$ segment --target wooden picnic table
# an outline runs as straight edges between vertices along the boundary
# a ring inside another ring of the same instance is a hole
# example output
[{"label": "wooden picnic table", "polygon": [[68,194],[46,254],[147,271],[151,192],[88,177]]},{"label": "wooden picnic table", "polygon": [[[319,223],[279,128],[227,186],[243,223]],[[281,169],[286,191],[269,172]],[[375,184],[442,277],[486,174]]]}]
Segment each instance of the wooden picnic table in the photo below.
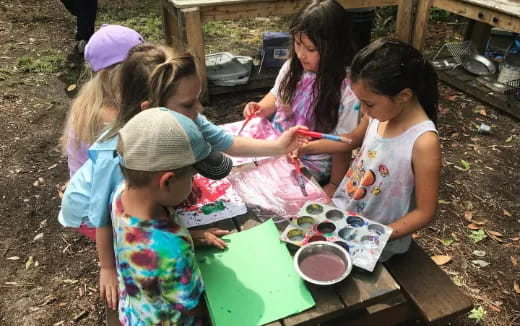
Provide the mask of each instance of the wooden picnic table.
[{"label": "wooden picnic table", "polygon": [[[277,16],[296,13],[307,5],[311,0],[193,0],[162,0],[162,14],[165,39],[168,44],[180,46],[186,45],[194,52],[201,64],[201,74],[207,86],[205,61],[204,42],[202,24],[210,21],[254,17]],[[346,9],[396,5],[399,0],[338,0]]]},{"label": "wooden picnic table", "polygon": [[[401,292],[398,284],[383,264],[378,263],[373,272],[367,272],[355,267],[345,280],[333,286],[319,286],[308,283],[306,285],[317,304],[313,308],[269,324],[282,326],[309,325],[323,324],[329,322],[335,322],[341,319],[347,318],[350,325],[370,325],[375,319],[384,315],[388,316],[391,310],[395,323],[410,319],[415,315],[415,311],[407,302]],[[227,229],[232,228],[238,232],[249,229],[262,223],[253,212],[248,212],[247,214],[232,218],[233,225],[228,224]],[[281,234],[289,222],[276,223]],[[392,325],[392,321],[385,321],[383,325]]]},{"label": "wooden picnic table", "polygon": [[402,40],[410,42],[417,49],[422,50],[427,30],[430,8],[433,6],[470,19],[479,22],[483,23],[510,31],[520,33],[520,1],[516,0],[424,0],[418,1],[415,16],[412,9],[414,0],[399,0],[399,9],[396,29],[397,36]]}]

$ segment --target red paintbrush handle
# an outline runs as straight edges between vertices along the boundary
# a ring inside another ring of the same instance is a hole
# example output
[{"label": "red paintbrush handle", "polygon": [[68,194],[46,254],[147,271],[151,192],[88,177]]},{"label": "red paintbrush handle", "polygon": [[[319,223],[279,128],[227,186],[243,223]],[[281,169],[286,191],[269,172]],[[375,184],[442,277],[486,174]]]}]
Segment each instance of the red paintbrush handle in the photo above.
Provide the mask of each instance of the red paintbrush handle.
[{"label": "red paintbrush handle", "polygon": [[296,132],[296,133],[301,135],[310,137],[314,138],[318,138],[321,139],[323,134],[318,132],[311,131],[303,129],[298,129]]},{"label": "red paintbrush handle", "polygon": [[301,174],[301,170],[300,163],[298,159],[294,159],[295,171],[296,169],[296,175],[300,175]]}]

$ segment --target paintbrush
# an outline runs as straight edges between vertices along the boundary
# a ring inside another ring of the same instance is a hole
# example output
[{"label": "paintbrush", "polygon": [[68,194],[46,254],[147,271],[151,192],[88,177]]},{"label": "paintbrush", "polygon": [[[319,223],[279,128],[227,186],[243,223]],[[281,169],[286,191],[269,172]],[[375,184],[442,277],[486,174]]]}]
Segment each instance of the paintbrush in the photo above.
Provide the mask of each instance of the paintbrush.
[{"label": "paintbrush", "polygon": [[256,103],[252,113],[249,115],[248,115],[239,131],[238,132],[237,136],[239,136],[241,132],[242,132],[245,127],[249,122],[256,114],[259,110],[260,108],[261,107],[257,104]]},{"label": "paintbrush", "polygon": [[297,159],[294,159],[295,171],[296,177],[300,188],[303,195],[307,198],[308,194],[306,190],[303,176],[301,172],[300,163],[301,162]]},{"label": "paintbrush", "polygon": [[335,135],[328,134],[311,131],[304,129],[297,129],[296,133],[301,135],[310,137],[312,138],[325,139],[347,143],[351,143],[353,141],[352,140],[348,138]]}]

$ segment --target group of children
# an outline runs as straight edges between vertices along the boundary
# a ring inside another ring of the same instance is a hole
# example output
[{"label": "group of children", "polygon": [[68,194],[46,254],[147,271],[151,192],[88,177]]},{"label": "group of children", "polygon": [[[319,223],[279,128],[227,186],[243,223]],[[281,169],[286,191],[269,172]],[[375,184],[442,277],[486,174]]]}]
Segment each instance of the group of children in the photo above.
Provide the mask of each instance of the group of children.
[{"label": "group of children", "polygon": [[[232,163],[224,153],[234,156],[268,156],[288,154],[289,159],[299,157],[340,209],[352,211],[392,227],[394,231],[382,259],[407,250],[413,232],[429,224],[436,211],[440,169],[440,147],[435,127],[437,103],[437,79],[434,69],[415,48],[396,40],[378,40],[352,55],[348,37],[339,37],[335,30],[347,31],[344,8],[334,0],[315,0],[293,19],[290,29],[292,40],[289,58],[281,69],[272,90],[258,103],[249,102],[244,109],[244,117],[253,114],[269,119],[280,135],[277,140],[260,140],[229,135],[204,117],[199,97],[202,91],[197,60],[192,54],[145,41],[136,31],[116,25],[104,25],[92,36],[85,50],[85,58],[95,74],[83,87],[71,106],[62,141],[68,160],[71,179],[64,194],[59,219],[64,226],[76,227],[96,241],[100,263],[100,294],[109,306],[118,310],[122,325],[196,325],[205,310],[199,298],[204,289],[193,251],[194,245],[212,245],[223,249],[227,245],[220,237],[228,231],[217,229],[187,231],[172,208],[185,200],[191,192],[193,174],[198,173],[210,179],[221,179],[231,171]],[[322,140],[310,142],[295,132],[299,127],[339,135],[353,139],[350,144]],[[359,147],[359,153],[350,165],[352,150]]]}]

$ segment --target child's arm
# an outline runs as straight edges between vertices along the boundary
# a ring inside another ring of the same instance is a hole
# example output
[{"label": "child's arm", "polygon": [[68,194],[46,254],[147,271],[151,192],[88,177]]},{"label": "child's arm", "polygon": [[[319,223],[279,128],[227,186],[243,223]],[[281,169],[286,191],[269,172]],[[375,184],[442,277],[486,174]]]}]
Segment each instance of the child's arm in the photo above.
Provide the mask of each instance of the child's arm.
[{"label": "child's arm", "polygon": [[390,239],[396,239],[414,232],[428,225],[433,219],[437,209],[438,199],[438,192],[440,180],[441,158],[440,146],[438,138],[436,134],[432,132],[428,132],[419,137],[414,144],[412,158],[415,180],[415,189],[416,209],[389,225],[394,229]]},{"label": "child's arm", "polygon": [[190,233],[194,242],[196,246],[200,246],[211,245],[216,247],[220,249],[227,247],[227,243],[219,237],[224,235],[229,234],[229,231],[216,228],[210,228],[208,229],[194,230],[190,230]]},{"label": "child's arm", "polygon": [[265,140],[242,137],[235,137],[231,146],[225,153],[234,156],[243,157],[266,156],[282,155],[293,151],[307,141],[307,137],[296,134],[296,130],[300,128],[307,128],[302,126],[295,126],[285,131],[277,140]]},{"label": "child's arm", "polygon": [[260,102],[250,102],[244,107],[243,114],[244,118],[246,118],[254,112],[255,107],[259,107],[258,111],[256,111],[256,117],[271,118],[276,111],[276,107],[275,103],[277,98],[271,93],[267,93],[264,97]]},{"label": "child's arm", "polygon": [[96,228],[96,243],[100,264],[100,298],[107,301],[108,306],[114,310],[117,309],[119,293],[116,268],[115,263],[115,256],[113,246],[113,237],[112,228],[109,224],[108,226]]},{"label": "child's arm", "polygon": [[353,141],[350,143],[345,143],[323,139],[315,141],[310,142],[304,145],[299,149],[298,154],[299,156],[303,155],[312,154],[327,154],[342,153],[353,150],[361,145],[364,138],[365,133],[368,126],[369,119],[367,116],[363,116],[358,126],[351,132],[347,134],[342,134],[341,136],[351,139]]}]

